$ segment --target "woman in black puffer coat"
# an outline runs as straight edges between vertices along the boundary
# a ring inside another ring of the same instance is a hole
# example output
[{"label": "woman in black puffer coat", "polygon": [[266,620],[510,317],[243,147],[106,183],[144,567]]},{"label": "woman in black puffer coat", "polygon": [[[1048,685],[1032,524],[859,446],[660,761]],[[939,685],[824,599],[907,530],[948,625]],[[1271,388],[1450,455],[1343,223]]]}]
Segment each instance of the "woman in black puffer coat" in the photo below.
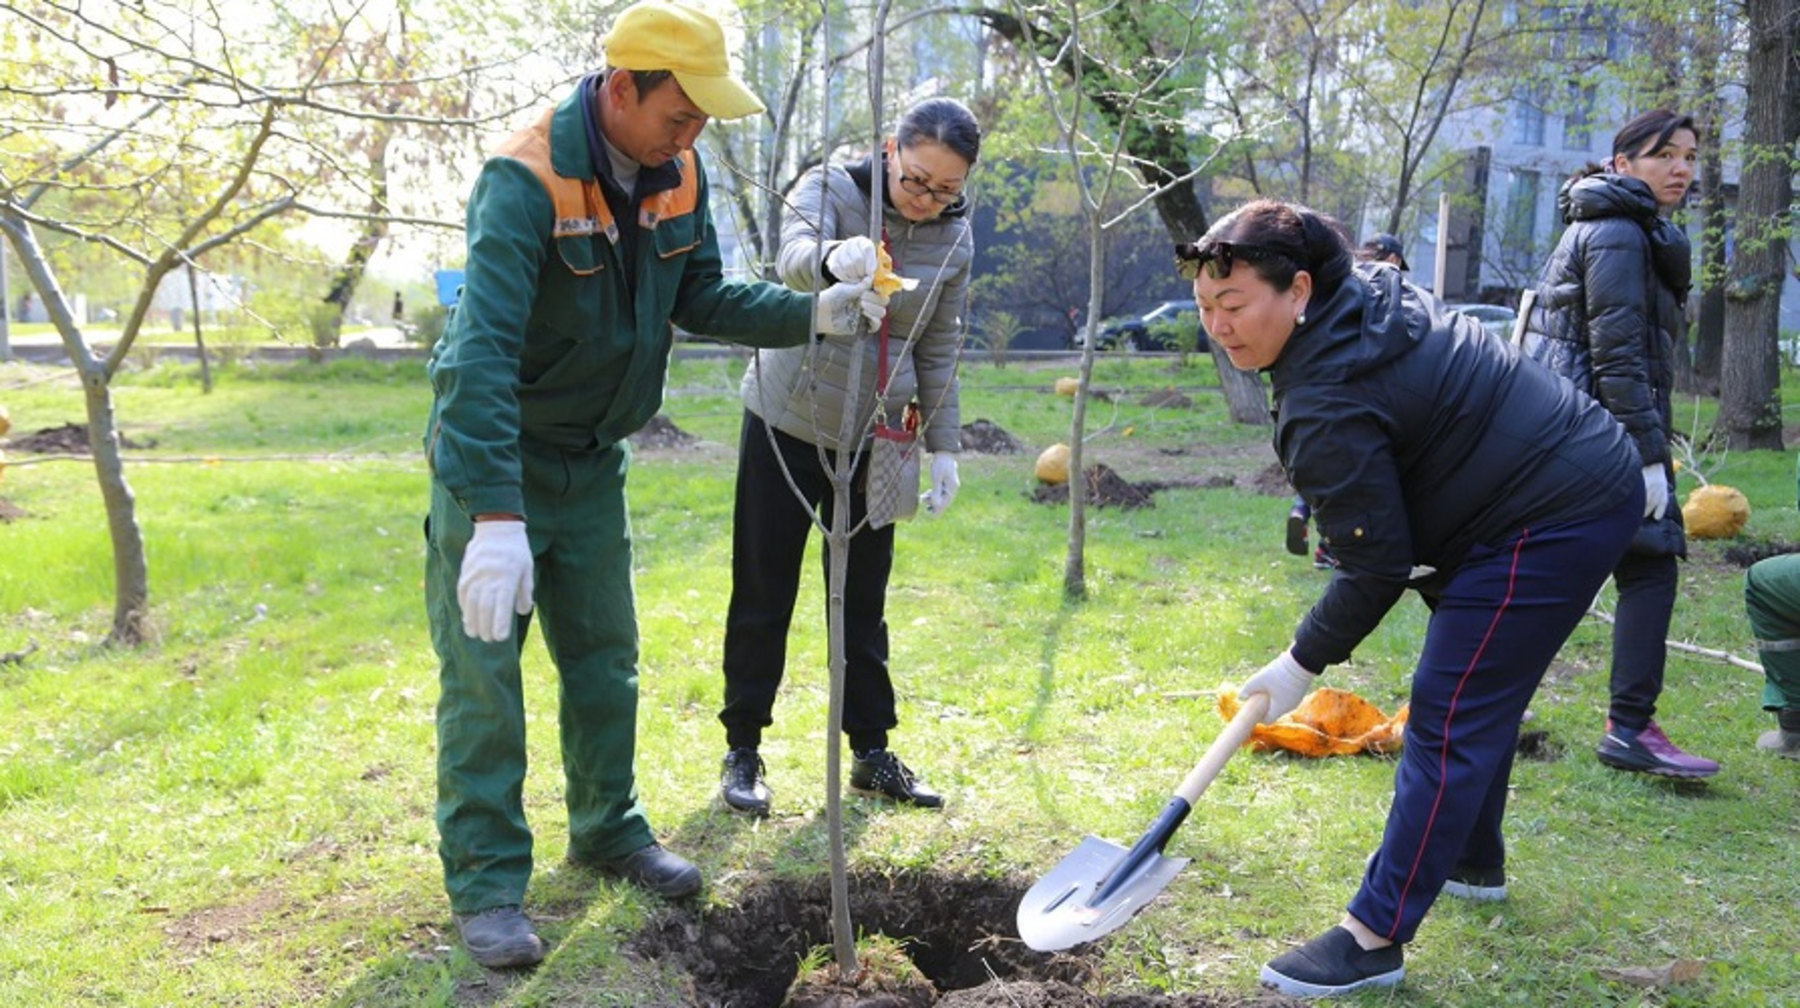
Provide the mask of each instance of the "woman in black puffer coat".
[{"label": "woman in black puffer coat", "polygon": [[1687,554],[1679,504],[1672,499],[1671,403],[1674,375],[1673,349],[1685,326],[1684,306],[1692,269],[1686,233],[1667,219],[1693,184],[1698,136],[1692,118],[1661,109],[1635,118],[1614,137],[1613,154],[1605,166],[1589,166],[1565,183],[1558,201],[1566,228],[1544,271],[1526,329],[1524,351],[1600,401],[1628,430],[1641,458],[1650,512],[1613,576],[1618,591],[1608,721],[1596,754],[1603,763],[1621,769],[1685,778],[1709,777],[1720,769],[1716,762],[1685,753],[1670,741],[1653,719],[1667,664],[1665,641],[1677,592],[1678,560]]}]

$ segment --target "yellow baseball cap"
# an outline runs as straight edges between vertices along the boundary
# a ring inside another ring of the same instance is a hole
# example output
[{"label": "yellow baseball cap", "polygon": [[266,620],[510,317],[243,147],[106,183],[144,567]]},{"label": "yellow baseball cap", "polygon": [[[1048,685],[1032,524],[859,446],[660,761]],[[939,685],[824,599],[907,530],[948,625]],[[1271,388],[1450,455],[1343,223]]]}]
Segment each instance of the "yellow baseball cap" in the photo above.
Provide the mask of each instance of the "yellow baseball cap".
[{"label": "yellow baseball cap", "polygon": [[695,7],[661,0],[644,0],[624,10],[603,40],[608,67],[629,70],[669,70],[693,103],[710,117],[726,120],[735,119],[765,111],[758,96],[732,74],[723,29],[713,16]]}]

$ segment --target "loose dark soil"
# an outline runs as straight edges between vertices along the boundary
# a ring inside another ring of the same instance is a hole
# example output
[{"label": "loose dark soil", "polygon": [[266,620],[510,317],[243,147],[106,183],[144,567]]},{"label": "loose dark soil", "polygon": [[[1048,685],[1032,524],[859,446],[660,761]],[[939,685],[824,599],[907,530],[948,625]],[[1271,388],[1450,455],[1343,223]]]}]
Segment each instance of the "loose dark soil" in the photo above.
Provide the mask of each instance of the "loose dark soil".
[{"label": "loose dark soil", "polygon": [[[863,935],[880,934],[897,942],[937,993],[921,1001],[919,989],[858,991],[846,984],[822,991],[824,985],[806,985],[807,1005],[838,1008],[895,1008],[935,1005],[939,1008],[1236,1008],[1243,1005],[1300,1007],[1304,1002],[1270,996],[1090,994],[1082,989],[1096,978],[1097,953],[1085,945],[1062,953],[1040,953],[1027,948],[1017,936],[1016,915],[1019,901],[1033,880],[1002,881],[922,871],[892,876],[865,874],[850,878],[850,911]],[[625,944],[625,953],[687,974],[695,1008],[779,1008],[790,995],[802,958],[814,948],[831,944],[829,880],[820,877],[756,881],[729,906],[668,908]]]},{"label": "loose dark soil", "polygon": [[1020,440],[995,423],[984,419],[977,419],[971,423],[963,425],[961,434],[963,450],[971,452],[985,454],[1018,454],[1024,452],[1024,445]]},{"label": "loose dark soil", "polygon": [[1296,493],[1279,463],[1271,463],[1256,474],[1251,481],[1250,486],[1255,492],[1266,495],[1292,497]]},{"label": "loose dark soil", "polygon": [[1193,401],[1187,396],[1173,389],[1163,389],[1148,393],[1140,398],[1139,404],[1146,407],[1184,409],[1193,409]]},{"label": "loose dark soil", "polygon": [[[1197,488],[1224,488],[1236,485],[1236,480],[1231,475],[1215,474],[1198,477],[1149,481],[1134,483],[1127,480],[1103,462],[1084,471],[1089,506],[1133,508],[1154,507],[1154,493],[1166,489]],[[1052,485],[1040,485],[1032,492],[1032,499],[1039,504],[1066,504],[1070,498],[1068,484]]]},{"label": "loose dark soil", "polygon": [[636,449],[677,449],[694,447],[700,442],[700,438],[682,430],[665,414],[657,414],[641,429],[627,438]]},{"label": "loose dark soil", "polygon": [[1760,561],[1771,557],[1800,552],[1800,545],[1779,540],[1764,542],[1748,542],[1729,546],[1723,552],[1723,556],[1726,561],[1740,568],[1747,568]]},{"label": "loose dark soil", "polygon": [[[33,433],[10,439],[9,447],[16,451],[43,454],[89,455],[89,440],[88,429],[85,424],[68,423],[58,427],[41,429]],[[121,433],[119,439],[121,447],[127,449],[140,449],[154,445],[135,442]]]},{"label": "loose dark soil", "polygon": [[[1115,506],[1129,509],[1154,506],[1153,492],[1126,480],[1106,464],[1098,464],[1084,471],[1087,504],[1097,507]],[[1035,502],[1043,504],[1068,503],[1070,490],[1067,483],[1038,486],[1032,495]]]},{"label": "loose dark soil", "polygon": [[29,517],[29,513],[4,498],[0,498],[0,523],[10,523],[22,518]]}]

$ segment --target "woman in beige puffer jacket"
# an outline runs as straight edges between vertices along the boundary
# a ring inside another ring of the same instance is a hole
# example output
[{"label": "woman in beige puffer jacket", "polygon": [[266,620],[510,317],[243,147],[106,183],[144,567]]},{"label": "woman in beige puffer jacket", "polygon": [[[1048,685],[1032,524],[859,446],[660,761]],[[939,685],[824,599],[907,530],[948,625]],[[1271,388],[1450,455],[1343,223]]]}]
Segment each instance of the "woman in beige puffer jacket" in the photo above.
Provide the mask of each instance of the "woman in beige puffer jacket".
[{"label": "woman in beige puffer jacket", "polygon": [[[875,426],[903,427],[909,404],[917,403],[919,443],[931,453],[928,511],[942,513],[959,486],[955,456],[962,448],[956,371],[974,247],[964,187],[979,154],[980,130],[966,106],[940,97],[912,107],[879,154],[848,166],[826,165],[807,172],[791,193],[776,266],[784,283],[803,292],[874,276],[876,249],[869,239],[871,192],[882,200],[882,240],[896,272],[914,284],[890,295],[884,335],[823,338],[806,347],[757,353],[741,384],[745,407],[734,510],[733,585],[724,646],[725,702],[720,718],[728,733],[720,793],[730,809],[767,816],[772,799],[757,750],[784,672],[787,638],[815,507],[820,522],[830,528],[835,498],[829,475],[842,442],[847,401],[857,405],[853,437],[862,442],[850,498],[852,528],[869,512],[864,480]],[[852,748],[851,790],[917,806],[939,808],[943,800],[887,748],[889,730],[897,725],[895,694],[889,674],[885,596],[893,559],[894,525],[869,523],[854,531],[845,587],[846,696],[843,726]],[[848,390],[854,370],[859,387]]]}]

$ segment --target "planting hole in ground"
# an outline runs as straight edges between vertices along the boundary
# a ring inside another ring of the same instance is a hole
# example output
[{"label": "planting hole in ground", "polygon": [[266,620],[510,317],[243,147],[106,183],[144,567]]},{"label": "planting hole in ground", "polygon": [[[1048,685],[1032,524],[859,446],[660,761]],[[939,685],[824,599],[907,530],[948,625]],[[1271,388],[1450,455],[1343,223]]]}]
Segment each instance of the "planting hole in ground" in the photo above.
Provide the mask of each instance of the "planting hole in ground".
[{"label": "planting hole in ground", "polygon": [[[953,1008],[1080,1006],[1089,1008],[1183,1008],[1270,1003],[1260,999],[1241,1000],[1204,995],[1092,995],[1083,990],[1096,980],[1099,952],[1083,947],[1060,953],[1040,953],[1027,948],[1018,937],[1015,913],[1029,881],[1007,881],[922,872],[893,875],[858,874],[849,880],[850,915],[860,936],[881,935],[900,947],[935,990],[924,999],[870,993],[860,998],[847,988],[833,1000],[814,998],[796,1003],[856,1006],[933,1004]],[[823,877],[761,881],[746,889],[730,907],[668,908],[626,944],[627,953],[674,968],[690,976],[695,1005],[707,1008],[778,1008],[787,1003],[802,961],[812,949],[831,945],[829,882]]]}]

